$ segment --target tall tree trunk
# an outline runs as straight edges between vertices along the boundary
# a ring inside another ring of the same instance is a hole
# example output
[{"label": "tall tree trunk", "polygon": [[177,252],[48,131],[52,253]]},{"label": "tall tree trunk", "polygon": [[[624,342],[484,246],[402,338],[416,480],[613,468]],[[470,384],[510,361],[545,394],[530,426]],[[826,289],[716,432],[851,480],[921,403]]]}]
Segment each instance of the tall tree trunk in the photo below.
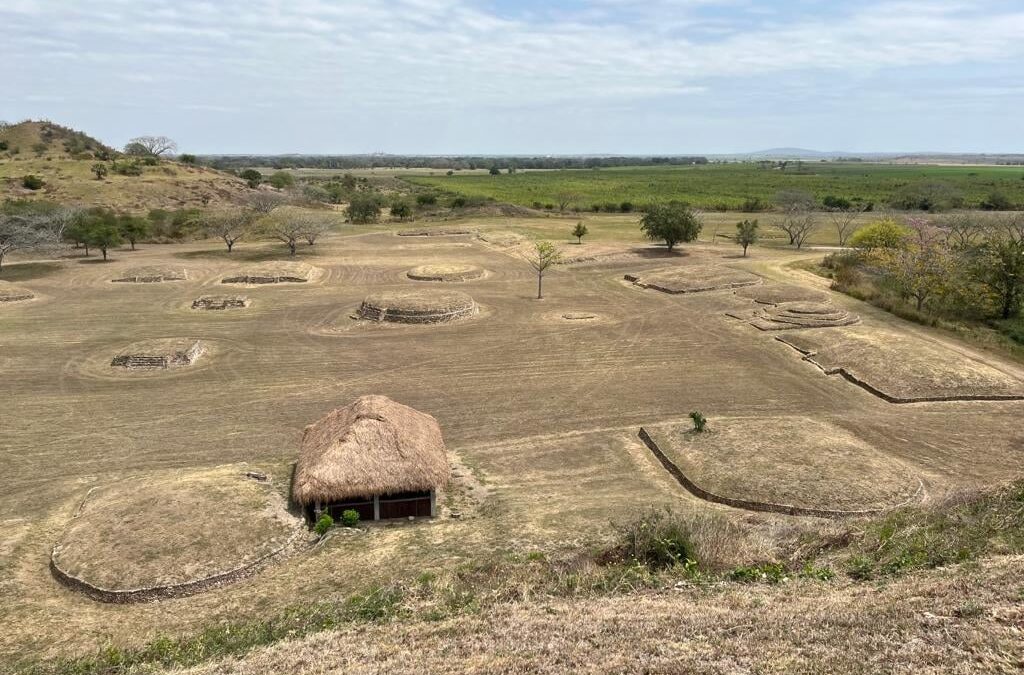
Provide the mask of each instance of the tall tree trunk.
[{"label": "tall tree trunk", "polygon": [[103,247],[101,250],[104,262],[105,261],[107,261],[107,248]]},{"label": "tall tree trunk", "polygon": [[542,273],[538,273],[538,292],[537,299],[542,299],[542,283],[543,275]]},{"label": "tall tree trunk", "polygon": [[226,240],[227,250],[229,254],[232,252],[233,244],[234,242]]}]

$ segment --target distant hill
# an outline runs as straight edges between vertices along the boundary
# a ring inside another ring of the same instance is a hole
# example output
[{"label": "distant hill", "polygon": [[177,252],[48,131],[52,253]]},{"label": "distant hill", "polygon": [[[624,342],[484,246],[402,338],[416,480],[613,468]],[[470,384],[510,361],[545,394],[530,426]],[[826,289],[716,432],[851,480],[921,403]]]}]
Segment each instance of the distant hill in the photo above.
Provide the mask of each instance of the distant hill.
[{"label": "distant hill", "polygon": [[[154,209],[177,209],[240,203],[250,191],[244,181],[230,174],[208,168],[194,166],[163,158],[152,165],[137,164],[111,147],[84,133],[52,122],[30,120],[0,127],[0,199],[42,199],[83,206],[101,206],[136,212],[144,212]],[[35,190],[27,189],[22,182],[26,174],[42,178],[43,186]],[[131,162],[140,175],[121,175],[115,171],[115,161],[119,167]],[[91,168],[100,162],[107,167],[107,174],[99,181]]]}]

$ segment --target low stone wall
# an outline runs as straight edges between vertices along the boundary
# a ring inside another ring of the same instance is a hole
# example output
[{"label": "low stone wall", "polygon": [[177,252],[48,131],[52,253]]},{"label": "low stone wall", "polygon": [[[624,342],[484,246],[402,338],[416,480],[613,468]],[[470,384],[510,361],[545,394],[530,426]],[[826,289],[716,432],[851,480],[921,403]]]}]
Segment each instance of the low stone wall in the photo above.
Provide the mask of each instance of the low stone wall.
[{"label": "low stone wall", "polygon": [[739,499],[718,495],[702,488],[689,479],[675,463],[661,450],[647,431],[642,426],[638,434],[640,439],[665,468],[688,492],[703,500],[736,508],[759,512],[770,512],[796,516],[807,516],[823,518],[837,518],[863,516],[876,514],[897,506],[903,506],[920,497],[924,491],[924,484],[920,480],[918,488],[913,495],[903,502],[892,507],[858,510],[843,510],[823,509]]},{"label": "low stone wall", "polygon": [[191,365],[196,360],[204,353],[205,349],[201,342],[196,341],[186,349],[164,354],[123,354],[115,356],[111,362],[111,367],[122,367],[128,369],[164,369]]},{"label": "low stone wall", "polygon": [[243,296],[204,296],[194,300],[191,307],[198,310],[222,310],[244,308],[249,305],[249,299]]},{"label": "low stone wall", "polygon": [[378,307],[364,302],[360,307],[359,312],[360,318],[370,321],[414,324],[429,324],[449,322],[474,315],[478,311],[476,304],[452,309],[426,309],[422,310],[406,308]]}]

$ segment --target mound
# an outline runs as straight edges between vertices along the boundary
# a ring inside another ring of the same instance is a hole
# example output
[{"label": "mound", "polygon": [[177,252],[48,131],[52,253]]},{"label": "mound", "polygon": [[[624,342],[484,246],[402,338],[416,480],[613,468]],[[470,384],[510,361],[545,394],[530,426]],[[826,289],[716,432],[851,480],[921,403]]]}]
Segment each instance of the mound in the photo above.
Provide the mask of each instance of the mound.
[{"label": "mound", "polygon": [[437,228],[435,229],[424,229],[397,231],[398,236],[414,237],[419,236],[425,237],[436,236],[449,236],[468,235],[473,234],[473,230],[463,229],[455,229],[449,228],[443,229]]},{"label": "mound", "polygon": [[1001,400],[1024,399],[1024,376],[1015,368],[984,361],[978,356],[915,335],[887,330],[857,327],[838,331],[802,333],[776,338],[805,354],[804,359],[818,366],[827,374],[838,374],[893,403],[952,400]]},{"label": "mound", "polygon": [[407,272],[408,278],[420,281],[456,282],[479,279],[485,275],[485,271],[478,266],[465,264],[431,264],[415,267]]},{"label": "mound", "polygon": [[742,288],[736,291],[737,296],[747,298],[762,304],[779,304],[793,302],[815,302],[819,303],[828,301],[828,294],[817,290],[794,285],[769,283],[757,286]]},{"label": "mound", "polygon": [[33,292],[23,287],[11,284],[7,282],[0,282],[0,303],[15,302],[23,301],[33,299],[35,296]]},{"label": "mound", "polygon": [[841,327],[859,323],[860,317],[828,303],[804,302],[788,302],[749,312],[730,312],[729,315],[746,321],[763,331],[789,330],[808,328]]},{"label": "mound", "polygon": [[245,296],[233,295],[206,295],[195,299],[191,305],[192,309],[203,310],[222,310],[244,308],[249,306],[250,302],[249,298]]},{"label": "mound", "polygon": [[722,266],[708,265],[665,268],[636,275],[625,275],[625,279],[639,286],[673,294],[678,294],[720,290],[754,285],[761,283],[761,278],[751,273]]},{"label": "mound", "polygon": [[90,159],[108,157],[116,154],[114,150],[84,133],[47,121],[26,121],[0,128],[0,142],[4,143],[7,149],[0,155],[48,158],[65,158]]},{"label": "mound", "polygon": [[206,348],[201,341],[191,338],[168,338],[134,343],[123,349],[112,359],[111,366],[134,370],[144,370],[177,368],[190,366],[204,354]]},{"label": "mound", "polygon": [[162,266],[148,266],[142,267],[130,268],[124,271],[116,278],[112,279],[113,282],[136,283],[156,283],[168,281],[179,281],[187,279],[187,272],[182,268]]},{"label": "mound", "polygon": [[302,283],[310,281],[318,270],[309,264],[289,261],[280,261],[268,263],[242,270],[222,279],[222,283],[247,284]]},{"label": "mound", "polygon": [[807,417],[757,417],[753,418],[718,418],[709,420],[707,430],[702,433],[689,432],[689,425],[670,425],[648,430],[648,435],[690,481],[709,493],[730,500],[747,501],[755,504],[836,511],[855,511],[881,509],[904,502],[918,494],[920,482],[910,476],[908,468],[841,427]]},{"label": "mound", "polygon": [[443,323],[468,317],[477,313],[478,308],[472,297],[465,293],[452,291],[425,290],[427,291],[402,291],[377,293],[367,297],[360,306],[359,313],[360,318],[379,322],[412,323]]},{"label": "mound", "polygon": [[301,521],[288,514],[284,500],[269,482],[248,478],[245,466],[239,465],[200,471],[178,470],[141,478],[127,480],[92,491],[52,551],[52,568],[60,580],[97,598],[109,602],[126,602],[193,593],[246,575],[271,558],[302,532]]}]

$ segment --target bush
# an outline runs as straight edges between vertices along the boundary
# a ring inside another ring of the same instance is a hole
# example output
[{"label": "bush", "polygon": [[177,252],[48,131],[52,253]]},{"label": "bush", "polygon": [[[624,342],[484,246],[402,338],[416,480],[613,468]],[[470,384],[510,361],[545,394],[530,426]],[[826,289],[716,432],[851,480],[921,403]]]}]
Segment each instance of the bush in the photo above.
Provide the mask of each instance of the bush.
[{"label": "bush", "polygon": [[262,173],[254,169],[247,169],[240,174],[240,178],[246,181],[249,187],[253,189],[257,188],[262,181],[263,177]]},{"label": "bush", "polygon": [[785,567],[780,563],[764,563],[759,565],[738,567],[730,571],[728,576],[732,581],[747,582],[763,582],[773,584],[788,580],[788,576]]},{"label": "bush", "polygon": [[849,241],[849,246],[870,251],[876,249],[896,249],[903,248],[911,233],[908,228],[892,219],[883,219],[865,225],[854,232]]},{"label": "bush", "polygon": [[417,205],[422,207],[425,206],[435,205],[437,201],[437,195],[432,193],[421,193],[416,196],[416,201]]},{"label": "bush", "polygon": [[627,559],[654,569],[663,569],[679,565],[692,565],[696,562],[695,548],[691,540],[690,533],[685,524],[667,509],[663,511],[651,511],[643,515],[638,519],[619,528],[622,542],[619,550]]},{"label": "bush", "polygon": [[827,195],[823,200],[823,204],[826,208],[844,210],[852,208],[852,203],[848,199],[841,197],[837,197],[833,195]]},{"label": "bush", "polygon": [[359,513],[353,509],[344,510],[341,516],[341,522],[345,527],[352,528],[358,526],[360,519]]},{"label": "bush", "polygon": [[741,206],[741,212],[752,213],[770,210],[771,204],[764,200],[758,197],[747,197],[743,202]]},{"label": "bush", "polygon": [[635,207],[633,203],[629,201],[623,201],[620,205],[619,210],[624,213],[629,213],[634,211]]},{"label": "bush", "polygon": [[0,141],[0,151],[4,151],[8,150],[9,146],[8,142],[6,141]]},{"label": "bush", "polygon": [[992,191],[980,204],[980,208],[984,210],[995,211],[1004,211],[1013,209],[1013,204],[1007,196],[1001,192],[997,191]]},{"label": "bush", "polygon": [[319,518],[314,527],[314,531],[320,536],[322,536],[334,526],[334,519],[329,514],[325,512]]},{"label": "bush", "polygon": [[379,203],[376,197],[369,195],[360,195],[358,194],[352,197],[347,210],[349,220],[353,223],[363,224],[377,222],[380,216],[381,208]]},{"label": "bush", "polygon": [[119,175],[128,176],[138,176],[142,175],[143,171],[141,164],[137,161],[120,162],[113,162],[112,167],[113,172]]},{"label": "bush", "polygon": [[546,210],[554,210],[555,206],[553,203],[545,203],[543,207]]},{"label": "bush", "polygon": [[390,207],[390,211],[392,218],[396,218],[400,220],[404,220],[412,216],[412,208],[407,202],[400,200],[393,203]]},{"label": "bush", "polygon": [[295,180],[292,174],[284,171],[278,171],[271,175],[268,182],[274,187],[278,189],[283,189],[291,187],[295,185]]},{"label": "bush", "polygon": [[693,429],[695,432],[702,433],[705,429],[707,421],[704,415],[698,411],[694,411],[689,414],[689,416],[693,422]]},{"label": "bush", "polygon": [[464,208],[467,204],[466,198],[460,195],[453,198],[451,202],[451,208]]},{"label": "bush", "polygon": [[187,153],[179,156],[178,161],[184,164],[192,165],[196,165],[198,162],[196,155]]},{"label": "bush", "polygon": [[543,208],[543,204],[539,201],[533,201],[531,206],[535,209],[539,210]]},{"label": "bush", "polygon": [[32,190],[40,190],[45,184],[42,178],[39,177],[32,174],[29,174],[22,177],[22,186],[27,189]]}]

